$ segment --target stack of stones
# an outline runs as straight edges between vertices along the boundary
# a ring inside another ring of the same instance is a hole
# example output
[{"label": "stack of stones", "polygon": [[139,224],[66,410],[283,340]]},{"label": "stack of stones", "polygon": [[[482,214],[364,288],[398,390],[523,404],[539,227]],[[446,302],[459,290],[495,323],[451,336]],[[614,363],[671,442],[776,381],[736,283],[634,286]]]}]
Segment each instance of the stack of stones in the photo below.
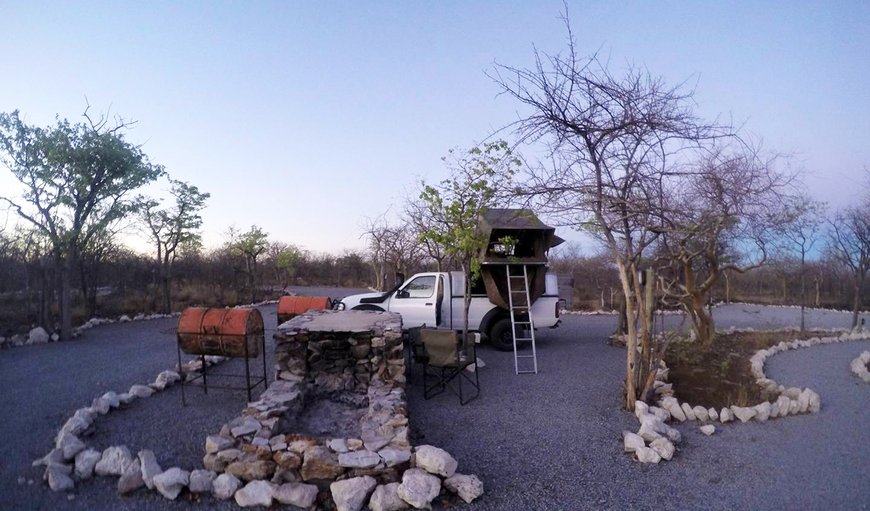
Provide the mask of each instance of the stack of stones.
[{"label": "stack of stones", "polygon": [[851,361],[850,366],[851,372],[866,383],[870,383],[870,365],[870,351],[864,351],[861,355]]},{"label": "stack of stones", "polygon": [[[431,446],[411,447],[405,393],[404,359],[400,316],[390,313],[347,311],[310,311],[281,325],[274,336],[276,345],[276,379],[258,401],[249,404],[240,416],[206,439],[204,465],[209,472],[217,475],[213,480],[213,494],[220,499],[233,497],[240,506],[268,506],[275,502],[303,507],[335,507],[339,510],[359,510],[367,503],[372,510],[405,509],[409,506],[425,509],[445,488],[469,503],[483,493],[483,485],[476,476],[456,473],[457,461],[445,451]],[[338,397],[345,401],[360,402],[364,408],[357,436],[337,438],[320,438],[287,430],[309,399]]]}]

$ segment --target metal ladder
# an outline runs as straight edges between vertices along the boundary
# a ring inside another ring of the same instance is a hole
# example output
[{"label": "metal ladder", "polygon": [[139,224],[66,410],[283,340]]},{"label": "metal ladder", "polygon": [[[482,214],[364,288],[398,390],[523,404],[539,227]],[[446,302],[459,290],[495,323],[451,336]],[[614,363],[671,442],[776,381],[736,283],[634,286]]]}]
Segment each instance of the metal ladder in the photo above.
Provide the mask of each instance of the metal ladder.
[{"label": "metal ladder", "polygon": [[[537,374],[538,370],[537,363],[535,335],[534,323],[532,318],[527,266],[523,265],[508,265],[506,269],[509,307],[513,338],[515,369],[516,374]],[[517,349],[517,342],[531,341],[532,355],[519,355]],[[520,358],[532,358],[532,368],[520,370],[519,363]],[[522,274],[512,275],[512,267],[521,266]],[[516,316],[523,315],[527,317],[527,321],[518,321]],[[520,337],[519,332],[528,331],[528,337]],[[514,299],[515,295],[520,299],[518,304]],[[518,282],[519,287],[515,287],[512,282]]]}]

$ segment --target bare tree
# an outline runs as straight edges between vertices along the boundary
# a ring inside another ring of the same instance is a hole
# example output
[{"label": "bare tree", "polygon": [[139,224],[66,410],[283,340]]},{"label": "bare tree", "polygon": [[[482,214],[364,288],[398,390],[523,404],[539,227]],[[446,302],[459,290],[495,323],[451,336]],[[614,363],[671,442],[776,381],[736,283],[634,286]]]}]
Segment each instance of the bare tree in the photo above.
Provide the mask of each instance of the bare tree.
[{"label": "bare tree", "polygon": [[775,160],[762,161],[756,152],[740,152],[719,151],[712,153],[693,168],[670,180],[662,198],[662,208],[659,212],[661,227],[657,253],[665,299],[680,305],[690,318],[693,330],[701,342],[710,345],[715,334],[713,318],[706,308],[711,291],[725,271],[742,273],[761,266],[768,258],[768,240],[773,238],[774,229],[781,229],[788,221],[787,187],[791,181],[789,176],[776,170]]},{"label": "bare tree", "polygon": [[[780,231],[783,242],[780,247],[786,254],[792,254],[798,257],[800,262],[799,271],[801,319],[800,328],[802,333],[806,329],[805,312],[807,299],[806,292],[807,256],[811,254],[820,236],[821,227],[824,221],[824,215],[825,205],[818,201],[814,200],[807,195],[796,196],[789,208],[791,215],[788,222],[784,223]],[[818,291],[817,293],[816,304],[818,306]]]},{"label": "bare tree", "polygon": [[639,276],[644,252],[657,239],[659,222],[654,213],[664,193],[663,181],[674,171],[673,163],[706,141],[729,134],[729,128],[703,122],[692,111],[692,91],[670,85],[641,68],[629,67],[625,72],[617,74],[595,55],[585,58],[578,57],[567,18],[568,53],[552,55],[535,51],[535,68],[521,69],[499,64],[493,77],[505,93],[530,108],[531,112],[512,126],[523,140],[545,141],[550,145],[552,166],[533,168],[524,193],[538,199],[538,204],[553,217],[561,217],[564,223],[585,229],[604,243],[617,266],[627,311],[626,407],[632,409],[637,398],[651,389],[654,368],[651,360],[638,364],[638,338],[650,343],[651,324],[640,312],[643,298]]},{"label": "bare tree", "polygon": [[829,223],[829,242],[832,253],[840,263],[848,267],[852,275],[853,299],[853,307],[852,328],[857,327],[859,314],[862,302],[861,293],[867,274],[870,269],[870,200],[866,200],[864,204],[848,208],[836,213],[834,217]]}]

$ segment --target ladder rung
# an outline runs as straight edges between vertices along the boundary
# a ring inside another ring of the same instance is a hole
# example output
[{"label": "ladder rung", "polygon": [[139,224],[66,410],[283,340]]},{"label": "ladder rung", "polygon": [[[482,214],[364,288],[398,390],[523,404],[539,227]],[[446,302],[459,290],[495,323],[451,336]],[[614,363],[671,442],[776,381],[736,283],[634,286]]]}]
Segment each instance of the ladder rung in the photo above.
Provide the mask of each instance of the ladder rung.
[{"label": "ladder rung", "polygon": [[535,355],[517,355],[517,358],[535,358]]}]

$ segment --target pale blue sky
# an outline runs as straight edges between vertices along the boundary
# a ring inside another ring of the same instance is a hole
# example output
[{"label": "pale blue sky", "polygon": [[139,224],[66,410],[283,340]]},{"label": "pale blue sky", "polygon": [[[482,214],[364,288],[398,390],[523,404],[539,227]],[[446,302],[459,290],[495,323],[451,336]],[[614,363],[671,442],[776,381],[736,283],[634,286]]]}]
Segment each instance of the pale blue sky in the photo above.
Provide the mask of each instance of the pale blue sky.
[{"label": "pale blue sky", "polygon": [[[361,247],[362,217],[375,217],[392,206],[395,212],[419,176],[431,181],[445,177],[440,158],[452,147],[473,145],[516,118],[518,105],[503,95],[484,73],[496,62],[524,68],[532,63],[533,46],[550,53],[565,48],[565,32],[558,18],[562,1],[508,2],[310,2],[0,1],[0,111],[21,110],[31,124],[50,124],[55,114],[78,120],[87,97],[95,111],[111,111],[139,122],[128,136],[174,176],[213,194],[204,213],[206,245],[219,245],[228,226],[261,225],[273,238],[322,252]],[[808,187],[819,198],[838,205],[853,200],[870,156],[870,2],[569,2],[569,13],[580,50],[588,53],[601,48],[615,66],[631,61],[674,83],[687,80],[697,85],[698,107],[706,116],[731,115],[772,149],[795,154],[795,163],[806,168]],[[0,188],[15,184],[1,171]]]}]

